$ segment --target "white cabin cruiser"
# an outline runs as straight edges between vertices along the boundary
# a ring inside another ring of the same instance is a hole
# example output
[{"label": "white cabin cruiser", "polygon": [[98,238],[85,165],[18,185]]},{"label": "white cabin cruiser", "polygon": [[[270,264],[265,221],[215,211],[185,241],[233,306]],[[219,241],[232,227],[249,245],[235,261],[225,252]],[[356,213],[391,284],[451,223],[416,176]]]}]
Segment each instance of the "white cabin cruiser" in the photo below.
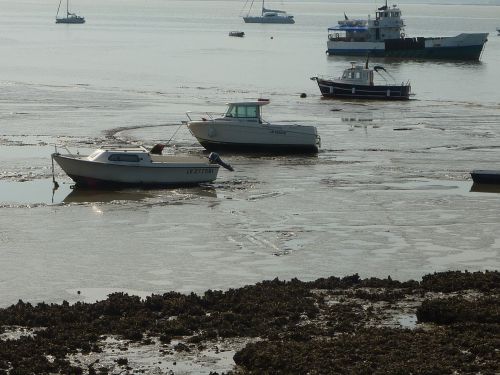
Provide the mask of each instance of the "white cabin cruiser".
[{"label": "white cabin cruiser", "polygon": [[257,101],[228,103],[227,111],[222,116],[209,113],[204,114],[200,121],[191,119],[192,112],[187,112],[188,119],[187,126],[190,131],[203,147],[210,151],[223,150],[254,152],[265,151],[273,153],[293,152],[306,153],[317,153],[320,146],[320,138],[314,126],[272,124],[262,120],[262,106],[269,104],[269,100],[261,99]]},{"label": "white cabin cruiser", "polygon": [[103,146],[87,156],[69,153],[64,155],[56,151],[51,156],[77,185],[92,187],[101,187],[122,185],[127,186],[180,186],[211,182],[216,179],[220,164],[232,170],[230,166],[222,162],[216,153],[210,154],[209,159],[191,156],[161,155],[164,145],[157,145],[150,151],[141,146]]}]

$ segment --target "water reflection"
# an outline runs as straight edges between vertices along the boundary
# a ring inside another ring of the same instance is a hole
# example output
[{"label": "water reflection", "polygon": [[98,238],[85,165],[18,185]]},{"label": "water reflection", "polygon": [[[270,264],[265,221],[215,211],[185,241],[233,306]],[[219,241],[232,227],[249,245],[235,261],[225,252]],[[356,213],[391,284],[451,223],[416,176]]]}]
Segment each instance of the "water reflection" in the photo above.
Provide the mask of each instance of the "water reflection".
[{"label": "water reflection", "polygon": [[496,184],[484,184],[474,183],[471,187],[470,192],[494,193],[500,193],[500,185]]},{"label": "water reflection", "polygon": [[155,200],[163,202],[168,201],[174,201],[198,198],[217,198],[216,189],[211,185],[202,185],[194,187],[179,188],[149,189],[134,188],[120,189],[99,190],[77,187],[70,181],[59,182],[57,188],[51,179],[35,179],[23,181],[0,180],[0,206],[24,206],[61,204],[82,203],[109,203],[115,201],[125,201],[136,202],[146,200]]},{"label": "water reflection", "polygon": [[173,201],[189,199],[195,197],[204,197],[217,198],[216,190],[211,186],[201,186],[186,188],[143,189],[139,188],[115,189],[102,189],[98,190],[74,186],[69,194],[63,199],[63,203],[107,203],[121,201],[139,202],[144,200]]},{"label": "water reflection", "polygon": [[97,190],[74,187],[70,193],[63,199],[62,203],[97,203],[95,202],[108,203],[114,201],[140,201],[154,196],[148,190]]}]

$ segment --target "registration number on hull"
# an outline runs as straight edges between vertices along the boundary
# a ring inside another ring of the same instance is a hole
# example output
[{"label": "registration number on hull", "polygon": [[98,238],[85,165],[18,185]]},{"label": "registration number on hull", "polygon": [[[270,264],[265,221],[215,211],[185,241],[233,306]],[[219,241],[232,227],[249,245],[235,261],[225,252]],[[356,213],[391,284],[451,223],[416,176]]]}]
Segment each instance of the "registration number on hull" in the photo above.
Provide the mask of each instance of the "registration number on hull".
[{"label": "registration number on hull", "polygon": [[282,130],[270,130],[270,133],[273,134],[286,135],[286,131]]},{"label": "registration number on hull", "polygon": [[192,168],[194,169],[189,169],[187,170],[187,174],[212,174],[214,173],[214,169],[212,168]]}]

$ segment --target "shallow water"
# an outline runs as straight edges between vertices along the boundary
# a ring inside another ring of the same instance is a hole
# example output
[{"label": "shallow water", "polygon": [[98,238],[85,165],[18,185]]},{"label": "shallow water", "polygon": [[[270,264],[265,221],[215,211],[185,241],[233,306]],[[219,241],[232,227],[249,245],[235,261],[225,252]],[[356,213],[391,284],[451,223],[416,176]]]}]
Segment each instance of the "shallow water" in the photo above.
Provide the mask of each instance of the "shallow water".
[{"label": "shallow water", "polygon": [[[210,288],[229,288],[276,277],[308,280],[324,276],[358,273],[363,277],[419,278],[426,273],[451,269],[499,269],[498,194],[472,185],[469,173],[472,169],[494,169],[498,165],[500,53],[500,37],[496,37],[500,6],[402,5],[409,35],[453,35],[463,31],[492,33],[479,63],[379,60],[397,79],[411,79],[415,98],[407,103],[391,103],[322,100],[311,76],[340,74],[352,58],[325,57],[326,29],[346,14],[361,17],[373,12],[373,4],[293,1],[278,5],[296,16],[296,25],[245,25],[238,16],[243,4],[227,1],[89,1],[74,2],[75,11],[87,17],[86,25],[54,25],[55,5],[24,0],[1,8],[0,26],[0,79],[0,274],[0,305],[23,301],[95,300],[115,290],[142,294],[171,290],[200,292]],[[60,187],[53,191],[50,155],[57,143],[84,154],[104,143],[129,142],[149,145],[170,140],[167,152],[203,154],[203,150],[182,124],[187,110],[222,112],[226,101],[260,98],[272,99],[265,109],[265,119],[316,125],[322,139],[322,151],[316,156],[221,155],[236,169],[233,173],[221,169],[215,184],[198,188],[93,192],[71,189],[72,183],[57,166],[54,173]],[[229,30],[244,30],[245,38],[228,38]]]}]

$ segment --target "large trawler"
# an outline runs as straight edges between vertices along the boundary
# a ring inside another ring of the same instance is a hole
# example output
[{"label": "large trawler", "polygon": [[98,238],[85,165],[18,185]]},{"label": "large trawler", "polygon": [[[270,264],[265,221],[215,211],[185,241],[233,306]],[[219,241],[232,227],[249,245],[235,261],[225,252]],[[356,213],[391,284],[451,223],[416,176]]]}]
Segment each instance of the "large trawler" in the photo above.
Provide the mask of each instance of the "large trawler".
[{"label": "large trawler", "polygon": [[331,55],[364,56],[368,55],[373,56],[407,58],[466,60],[479,60],[489,33],[463,33],[453,37],[421,37],[411,38],[406,36],[404,30],[405,26],[401,11],[396,5],[388,7],[386,2],[385,6],[378,8],[373,19],[369,16],[367,20],[355,19],[349,19],[346,15],[344,20],[339,21],[337,26],[328,29],[327,53]]}]

